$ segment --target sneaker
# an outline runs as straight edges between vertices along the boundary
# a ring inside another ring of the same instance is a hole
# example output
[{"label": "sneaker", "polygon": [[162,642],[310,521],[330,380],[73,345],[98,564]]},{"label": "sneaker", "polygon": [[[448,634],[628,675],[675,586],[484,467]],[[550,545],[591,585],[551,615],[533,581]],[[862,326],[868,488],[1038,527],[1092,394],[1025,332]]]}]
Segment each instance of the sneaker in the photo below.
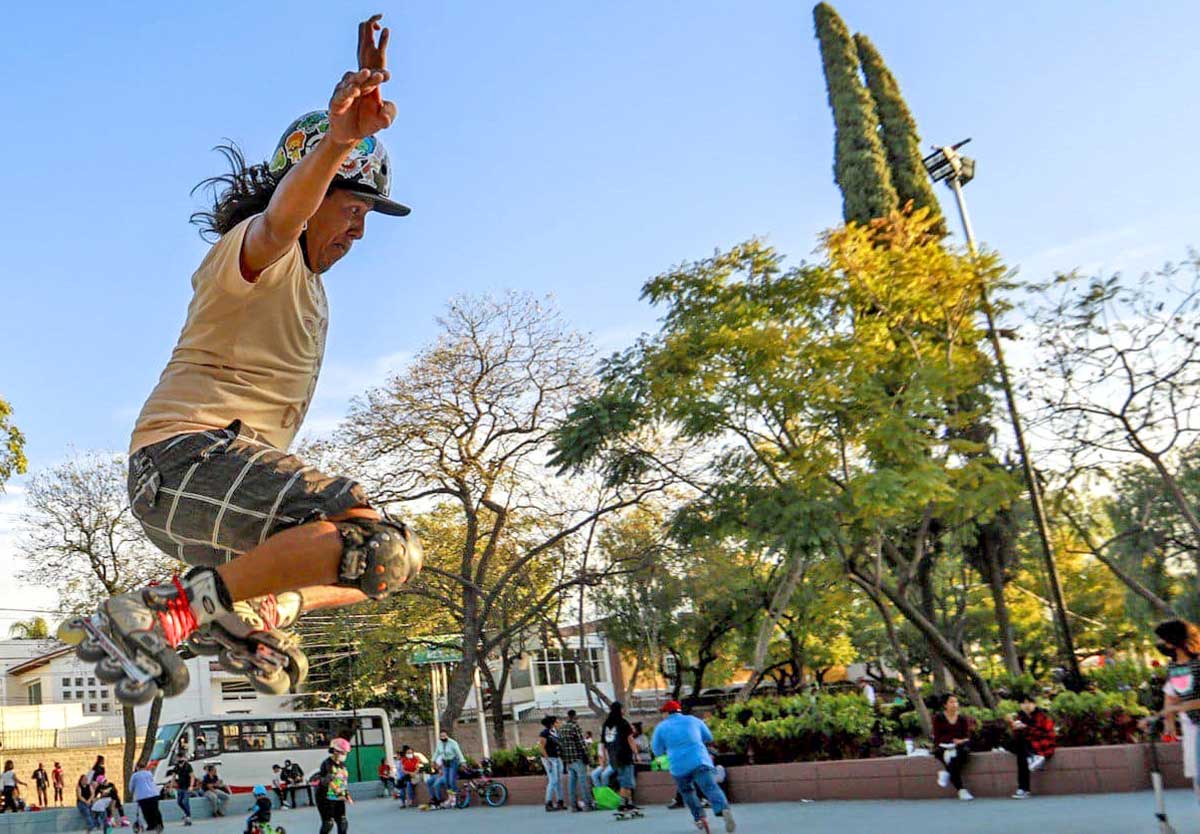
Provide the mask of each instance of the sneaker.
[{"label": "sneaker", "polygon": [[1017,800],[1022,800],[1027,799],[1031,797],[1031,793],[1029,791],[1022,789],[1018,789],[1012,794],[1011,798]]},{"label": "sneaker", "polygon": [[697,830],[702,831],[709,834],[710,829],[706,818],[702,817],[693,821]]},{"label": "sneaker", "polygon": [[721,816],[723,817],[725,830],[731,834],[736,831],[736,825],[731,807],[726,807]]},{"label": "sneaker", "polygon": [[552,802],[545,802],[545,812],[553,812],[558,810]]},{"label": "sneaker", "polygon": [[670,810],[678,809],[684,807],[684,804],[681,800],[675,799],[665,807]]},{"label": "sneaker", "polygon": [[189,816],[185,816],[183,820],[184,826],[192,826],[192,820]]},{"label": "sneaker", "polygon": [[937,783],[940,788],[947,788],[950,784],[950,775],[948,771],[944,770],[939,770],[937,777]]},{"label": "sneaker", "polygon": [[1029,767],[1031,771],[1041,770],[1044,766],[1045,762],[1045,757],[1035,754],[1029,758]]},{"label": "sneaker", "polygon": [[958,799],[962,801],[972,801],[975,797],[965,788],[963,788],[958,790]]}]

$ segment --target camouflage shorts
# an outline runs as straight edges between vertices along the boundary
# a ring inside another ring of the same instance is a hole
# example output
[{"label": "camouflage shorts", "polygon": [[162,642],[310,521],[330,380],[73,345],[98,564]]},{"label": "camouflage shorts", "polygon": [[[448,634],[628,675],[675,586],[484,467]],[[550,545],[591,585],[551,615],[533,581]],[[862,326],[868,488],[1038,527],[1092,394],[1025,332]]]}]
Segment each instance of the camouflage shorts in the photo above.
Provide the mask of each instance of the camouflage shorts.
[{"label": "camouflage shorts", "polygon": [[181,434],[140,449],[130,457],[127,485],[132,512],[151,541],[166,553],[192,565],[218,566],[253,548],[281,530],[369,504],[361,485],[347,478],[329,476],[297,458],[255,439],[237,420],[225,429]]}]

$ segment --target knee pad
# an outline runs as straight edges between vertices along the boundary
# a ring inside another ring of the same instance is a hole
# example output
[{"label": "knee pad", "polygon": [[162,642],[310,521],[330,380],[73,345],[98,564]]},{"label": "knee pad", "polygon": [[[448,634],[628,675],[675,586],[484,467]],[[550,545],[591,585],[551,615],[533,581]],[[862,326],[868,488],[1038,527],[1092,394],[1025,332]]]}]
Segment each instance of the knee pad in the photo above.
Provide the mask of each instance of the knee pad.
[{"label": "knee pad", "polygon": [[343,544],[338,586],[358,588],[371,599],[384,599],[418,574],[423,564],[423,550],[417,535],[403,523],[385,519],[352,518],[335,523]]}]

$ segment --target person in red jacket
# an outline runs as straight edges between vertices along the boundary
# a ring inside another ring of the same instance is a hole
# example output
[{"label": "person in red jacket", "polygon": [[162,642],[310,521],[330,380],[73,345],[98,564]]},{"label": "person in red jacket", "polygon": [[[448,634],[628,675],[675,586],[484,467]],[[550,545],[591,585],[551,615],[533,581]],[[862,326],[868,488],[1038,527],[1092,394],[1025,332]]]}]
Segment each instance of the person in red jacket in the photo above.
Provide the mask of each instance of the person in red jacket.
[{"label": "person in red jacket", "polygon": [[1005,747],[1017,757],[1018,788],[1011,798],[1024,800],[1030,796],[1030,771],[1041,769],[1054,754],[1056,747],[1056,730],[1052,718],[1037,706],[1034,696],[1029,692],[1019,695],[1020,711],[1009,722],[1011,733],[1011,740]]}]

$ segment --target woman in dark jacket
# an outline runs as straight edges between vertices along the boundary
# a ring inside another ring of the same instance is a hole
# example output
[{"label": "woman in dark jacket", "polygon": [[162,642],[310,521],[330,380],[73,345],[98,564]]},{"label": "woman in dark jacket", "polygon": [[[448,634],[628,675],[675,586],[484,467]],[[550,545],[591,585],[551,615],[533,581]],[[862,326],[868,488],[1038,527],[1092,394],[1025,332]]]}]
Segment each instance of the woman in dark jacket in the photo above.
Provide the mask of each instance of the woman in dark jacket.
[{"label": "woman in dark jacket", "polygon": [[962,774],[969,759],[969,741],[973,726],[973,720],[959,712],[960,707],[957,695],[949,694],[944,699],[942,710],[935,714],[932,721],[933,729],[934,752],[945,768],[938,773],[938,785],[944,788],[952,784],[957,791],[959,800],[968,801],[975,798],[963,785]]}]

